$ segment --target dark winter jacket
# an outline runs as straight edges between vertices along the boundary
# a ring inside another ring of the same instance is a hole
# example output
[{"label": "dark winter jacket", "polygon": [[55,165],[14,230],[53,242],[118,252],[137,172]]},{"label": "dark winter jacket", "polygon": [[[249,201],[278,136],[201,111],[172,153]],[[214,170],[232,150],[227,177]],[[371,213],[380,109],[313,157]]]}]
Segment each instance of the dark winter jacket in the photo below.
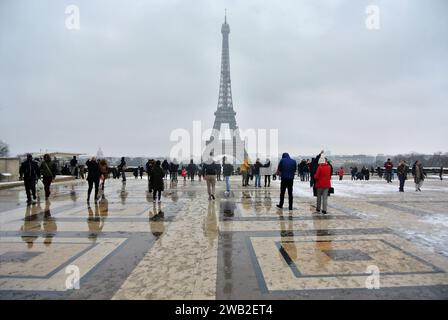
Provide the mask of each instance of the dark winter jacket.
[{"label": "dark winter jacket", "polygon": [[167,160],[164,160],[162,164],[162,169],[165,171],[169,171],[170,167],[170,165]]},{"label": "dark winter jacket", "polygon": [[422,164],[416,165],[418,164],[414,164],[412,168],[412,174],[414,177],[414,179],[415,183],[419,183],[424,180],[426,176],[426,172],[425,172]]},{"label": "dark winter jacket", "polygon": [[293,159],[291,159],[288,153],[283,153],[282,158],[279,163],[278,166],[278,172],[282,179],[294,179],[294,177],[297,165],[296,161]]},{"label": "dark winter jacket", "polygon": [[56,173],[57,169],[56,168],[56,164],[50,160],[51,161],[43,161],[40,166],[40,173],[41,173],[43,177],[52,177],[53,179],[56,177]]},{"label": "dark winter jacket", "polygon": [[197,170],[197,166],[193,163],[189,163],[191,164],[188,164],[187,169],[187,171],[189,175],[193,175],[196,174]]},{"label": "dark winter jacket", "polygon": [[152,188],[156,191],[163,191],[164,189],[164,184],[163,180],[164,176],[164,173],[161,167],[156,165],[151,170],[150,180]]},{"label": "dark winter jacket", "polygon": [[233,165],[229,164],[230,163],[225,163],[223,166],[223,176],[231,176],[234,170]]},{"label": "dark winter jacket", "polygon": [[398,177],[404,177],[402,178],[407,179],[407,175],[409,170],[408,166],[405,164],[400,164],[397,168],[397,173]]},{"label": "dark winter jacket", "polygon": [[321,153],[314,158],[312,158],[310,165],[310,185],[313,186],[314,184],[314,176],[316,172],[319,165],[318,163],[321,156]]},{"label": "dark winter jacket", "polygon": [[87,180],[90,181],[96,181],[100,179],[101,172],[100,169],[98,162],[90,160],[89,159],[86,163],[86,166],[88,171],[88,175]]},{"label": "dark winter jacket", "polygon": [[260,173],[260,169],[263,165],[258,161],[257,161],[254,166],[254,170],[253,174],[255,175],[259,175]]},{"label": "dark winter jacket", "polygon": [[173,163],[174,162],[170,163],[170,172],[173,173],[174,173],[178,172],[179,164]]},{"label": "dark winter jacket", "polygon": [[71,159],[70,164],[71,167],[73,167],[77,166],[78,162],[77,159],[73,159],[75,158]]},{"label": "dark winter jacket", "polygon": [[118,170],[121,171],[125,170],[126,168],[126,161],[122,160],[118,166]]},{"label": "dark winter jacket", "polygon": [[217,175],[217,164],[214,162],[210,162],[212,163],[204,163],[203,166],[203,175]]},{"label": "dark winter jacket", "polygon": [[36,161],[27,159],[21,165],[19,171],[20,177],[21,177],[25,180],[37,180],[40,176],[40,172],[38,163]]}]

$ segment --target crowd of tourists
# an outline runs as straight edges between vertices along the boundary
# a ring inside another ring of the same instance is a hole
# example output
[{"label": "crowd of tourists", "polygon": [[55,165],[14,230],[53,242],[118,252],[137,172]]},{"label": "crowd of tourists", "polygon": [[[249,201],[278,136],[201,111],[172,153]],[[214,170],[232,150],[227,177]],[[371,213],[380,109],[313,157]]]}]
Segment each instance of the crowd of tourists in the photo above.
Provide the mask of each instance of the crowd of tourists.
[{"label": "crowd of tourists", "polygon": [[[266,159],[263,163],[258,159],[252,164],[247,158],[236,168],[224,156],[221,161],[216,161],[211,153],[207,160],[196,165],[192,159],[188,164],[179,163],[175,158],[171,161],[149,159],[145,165],[130,169],[136,179],[142,179],[146,172],[148,180],[148,193],[152,194],[153,201],[161,203],[161,196],[167,180],[172,184],[177,184],[180,175],[185,181],[205,180],[209,200],[215,200],[215,189],[217,181],[225,181],[225,195],[229,196],[231,192],[230,176],[235,175],[241,175],[241,187],[249,187],[252,182],[255,188],[262,188],[262,179],[264,188],[269,188],[272,180],[280,179],[280,198],[277,207],[283,208],[286,191],[288,192],[288,209],[293,210],[293,186],[296,173],[301,181],[309,182],[316,200],[316,212],[327,213],[327,199],[334,191],[331,180],[334,170],[331,161],[325,157],[323,151],[311,159],[304,159],[298,162],[290,157],[288,153],[284,153],[276,168],[272,166],[270,159]],[[64,167],[69,174],[82,179],[86,178],[88,183],[87,202],[90,203],[91,195],[94,189],[94,202],[103,197],[106,180],[111,176],[114,180],[121,178],[123,183],[126,183],[126,173],[128,169],[126,158],[122,157],[117,165],[112,166],[104,159],[89,158],[84,164],[78,164],[78,160],[75,155]],[[44,191],[46,201],[51,196],[50,185],[56,179],[57,167],[55,163],[47,153],[40,161],[33,158],[29,153],[26,159],[20,166],[20,176],[24,182],[28,205],[37,201],[36,186],[41,187]],[[411,173],[414,180],[416,192],[420,192],[424,181],[427,175],[421,162],[417,161],[411,166],[402,159],[395,170],[391,159],[387,159],[382,168],[370,169],[364,166],[359,170],[356,166],[350,168],[351,180],[368,180],[375,172],[388,183],[392,183],[396,172],[399,182],[399,192],[404,192],[404,185]],[[340,167],[335,173],[342,181],[345,174],[344,167]],[[443,166],[439,175],[443,180]]]}]

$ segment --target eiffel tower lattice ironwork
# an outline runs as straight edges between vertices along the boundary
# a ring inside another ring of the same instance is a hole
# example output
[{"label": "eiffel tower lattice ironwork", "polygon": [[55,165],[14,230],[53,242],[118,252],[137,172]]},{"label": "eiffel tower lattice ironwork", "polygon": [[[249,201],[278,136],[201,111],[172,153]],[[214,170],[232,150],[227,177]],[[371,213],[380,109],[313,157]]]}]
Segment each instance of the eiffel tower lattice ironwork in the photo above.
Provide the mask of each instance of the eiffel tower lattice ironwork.
[{"label": "eiffel tower lattice ironwork", "polygon": [[[225,20],[221,27],[222,39],[221,72],[218,105],[215,114],[215,119],[213,127],[214,132],[221,132],[223,125],[228,125],[228,129],[235,133],[232,139],[233,141],[226,142],[222,141],[222,150],[214,150],[215,155],[221,154],[229,155],[229,154],[224,151],[229,150],[229,144],[232,151],[230,155],[234,158],[233,163],[241,163],[243,159],[247,154],[244,147],[244,143],[241,139],[236,121],[236,113],[233,108],[233,103],[231,86],[230,67],[229,44],[229,40],[230,28],[225,14]],[[219,139],[219,137],[212,135],[211,139],[207,142],[210,143],[215,139]],[[237,153],[238,148],[243,151],[242,155],[238,156]]]}]

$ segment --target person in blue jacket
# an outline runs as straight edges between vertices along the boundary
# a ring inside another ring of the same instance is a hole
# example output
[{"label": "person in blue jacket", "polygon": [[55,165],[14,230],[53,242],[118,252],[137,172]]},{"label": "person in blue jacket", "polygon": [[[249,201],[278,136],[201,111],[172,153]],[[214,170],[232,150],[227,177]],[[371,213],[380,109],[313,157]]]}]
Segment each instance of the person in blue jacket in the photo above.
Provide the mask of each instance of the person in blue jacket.
[{"label": "person in blue jacket", "polygon": [[295,171],[296,173],[297,164],[295,160],[290,158],[289,153],[283,153],[282,158],[278,165],[278,174],[281,178],[280,195],[280,201],[277,207],[279,208],[283,208],[284,198],[286,189],[288,189],[289,206],[289,210],[293,210],[293,186]]}]

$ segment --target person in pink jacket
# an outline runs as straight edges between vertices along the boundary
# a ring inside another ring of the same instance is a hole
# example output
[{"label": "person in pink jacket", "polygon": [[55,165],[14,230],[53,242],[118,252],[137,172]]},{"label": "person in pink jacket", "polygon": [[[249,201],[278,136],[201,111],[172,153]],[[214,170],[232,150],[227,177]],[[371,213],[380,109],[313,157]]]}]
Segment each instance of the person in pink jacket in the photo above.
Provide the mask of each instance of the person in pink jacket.
[{"label": "person in pink jacket", "polygon": [[338,174],[340,182],[342,179],[343,181],[344,172],[344,168],[342,167],[340,167],[339,171],[338,169]]},{"label": "person in pink jacket", "polygon": [[321,210],[321,203],[322,205],[322,213],[325,214],[327,213],[327,201],[329,190],[331,187],[331,171],[330,167],[327,163],[325,157],[321,156],[319,160],[319,165],[316,172],[314,176],[315,181],[315,185],[317,193],[317,200],[316,211],[318,214]]}]

